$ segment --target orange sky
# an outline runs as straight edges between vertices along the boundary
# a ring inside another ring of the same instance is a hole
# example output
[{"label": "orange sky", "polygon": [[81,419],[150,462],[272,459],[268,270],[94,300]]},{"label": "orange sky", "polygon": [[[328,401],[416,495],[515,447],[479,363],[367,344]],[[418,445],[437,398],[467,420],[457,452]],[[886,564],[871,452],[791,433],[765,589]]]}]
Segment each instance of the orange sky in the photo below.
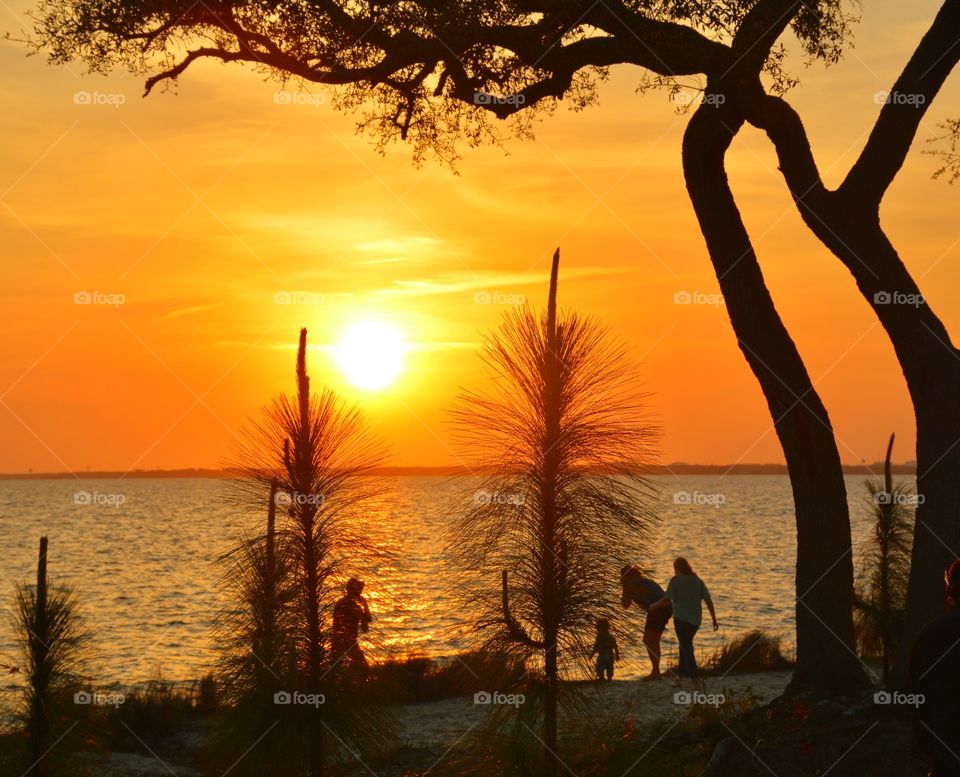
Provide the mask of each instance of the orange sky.
[{"label": "orange sky", "polygon": [[[486,290],[543,299],[550,254],[558,243],[563,251],[560,301],[599,316],[633,345],[664,432],[661,460],[709,463],[783,461],[762,396],[735,343],[723,307],[673,304],[677,291],[716,293],[717,285],[683,187],[679,150],[684,123],[664,93],[634,95],[639,70],[619,68],[603,89],[601,106],[577,115],[563,109],[540,127],[536,141],[474,151],[464,148],[459,177],[432,163],[415,169],[408,148],[394,145],[383,159],[328,104],[276,104],[276,86],[236,67],[208,65],[192,69],[172,92],[141,99],[141,80],[130,76],[81,76],[79,68],[52,68],[2,40],[0,188],[0,323],[0,472],[217,466],[229,452],[236,431],[273,393],[290,388],[297,328],[307,325],[313,345],[311,375],[363,404],[399,464],[452,464],[443,415],[457,389],[483,379],[475,351],[480,333],[496,324],[505,307],[474,303],[475,292]],[[913,425],[908,396],[890,345],[844,268],[803,228],[777,172],[771,148],[758,132],[746,131],[730,156],[730,175],[775,298],[831,414],[844,462],[877,461],[890,430],[898,433],[897,459],[913,458]],[[803,116],[828,183],[835,184],[854,158],[879,109],[873,94],[889,87],[939,4],[884,2],[867,4],[853,49],[839,67],[802,70],[803,83],[790,98]],[[916,147],[884,204],[884,224],[933,306],[953,332],[960,326],[960,250],[956,226],[957,188],[929,180],[936,161],[920,154],[938,121],[957,114],[960,80],[954,77],[931,110]],[[383,320],[399,328],[411,346],[402,378],[389,390],[368,394],[349,387],[326,350],[352,321]],[[75,305],[76,291],[124,295],[123,305]],[[276,305],[275,294],[289,289],[318,294],[312,305]],[[3,31],[19,31],[26,1],[0,9]],[[77,91],[122,96],[122,105],[75,103]]]}]

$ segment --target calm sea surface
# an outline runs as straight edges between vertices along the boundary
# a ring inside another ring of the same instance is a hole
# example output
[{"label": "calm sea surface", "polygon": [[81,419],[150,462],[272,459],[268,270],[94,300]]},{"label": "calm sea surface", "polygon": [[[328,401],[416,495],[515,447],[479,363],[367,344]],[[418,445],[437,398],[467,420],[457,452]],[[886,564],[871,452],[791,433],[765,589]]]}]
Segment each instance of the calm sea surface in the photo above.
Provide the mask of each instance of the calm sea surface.
[{"label": "calm sea surface", "polygon": [[[219,606],[217,557],[234,544],[239,532],[263,520],[237,510],[223,480],[198,479],[60,480],[0,480],[0,664],[19,664],[12,626],[14,585],[34,575],[38,537],[46,533],[50,539],[50,575],[53,582],[69,582],[76,591],[93,634],[93,671],[99,682],[129,684],[158,676],[180,681],[200,676],[211,665],[214,653],[210,626]],[[787,649],[793,645],[795,534],[790,487],[786,476],[662,477],[661,526],[654,565],[664,586],[673,556],[686,555],[713,592],[722,628],[717,635],[705,629],[698,637],[699,648],[707,649],[757,626],[782,635]],[[389,495],[370,505],[365,520],[369,534],[396,552],[391,562],[365,573],[384,654],[414,652],[441,658],[470,647],[461,639],[456,590],[451,589],[441,536],[468,482],[436,477],[391,477]],[[864,541],[871,525],[861,477],[847,476],[855,546]],[[620,635],[626,661],[617,669],[620,677],[646,672],[636,634]],[[672,630],[668,631],[664,648],[669,659],[677,652]],[[76,492],[89,492],[91,504],[75,504]],[[610,591],[618,597],[620,588],[614,578]]]}]

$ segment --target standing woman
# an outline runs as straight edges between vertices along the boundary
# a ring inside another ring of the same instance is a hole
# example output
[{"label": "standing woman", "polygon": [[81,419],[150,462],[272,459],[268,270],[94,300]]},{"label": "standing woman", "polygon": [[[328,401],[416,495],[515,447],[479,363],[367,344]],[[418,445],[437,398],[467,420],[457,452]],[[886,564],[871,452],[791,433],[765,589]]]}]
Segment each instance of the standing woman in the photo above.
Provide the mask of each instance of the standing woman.
[{"label": "standing woman", "polygon": [[678,674],[681,679],[688,677],[698,686],[702,688],[703,684],[700,679],[694,651],[693,639],[702,622],[702,607],[700,603],[705,602],[710,613],[714,631],[718,630],[719,626],[714,607],[708,588],[695,573],[686,559],[679,556],[673,564],[675,574],[670,580],[666,590],[666,597],[652,606],[651,611],[672,604],[675,628],[679,644],[680,657]]}]

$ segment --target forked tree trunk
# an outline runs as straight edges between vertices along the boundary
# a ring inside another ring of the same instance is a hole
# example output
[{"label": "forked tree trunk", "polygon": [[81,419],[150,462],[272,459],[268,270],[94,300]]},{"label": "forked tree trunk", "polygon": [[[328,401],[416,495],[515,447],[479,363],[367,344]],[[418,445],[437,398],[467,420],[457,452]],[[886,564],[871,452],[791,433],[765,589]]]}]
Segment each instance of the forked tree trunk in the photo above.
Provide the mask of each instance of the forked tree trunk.
[{"label": "forked tree trunk", "polygon": [[[812,215],[811,221],[822,219],[816,232],[851,271],[863,296],[870,302],[891,341],[904,374],[915,412],[917,432],[917,492],[921,498],[917,506],[911,571],[903,642],[895,678],[904,677],[911,644],[922,626],[942,611],[942,571],[960,552],[960,356],[944,326],[923,299],[915,283],[882,230],[876,216],[851,215],[831,198],[835,208]],[[847,216],[841,222],[838,213]]]},{"label": "forked tree trunk", "polygon": [[904,637],[895,669],[896,680],[905,680],[910,647],[919,629],[942,609],[942,571],[960,552],[960,368],[960,355],[939,318],[935,315],[881,227],[879,214],[882,198],[903,165],[924,115],[960,58],[960,0],[946,0],[890,91],[898,97],[884,105],[863,151],[836,192],[825,189],[800,118],[783,100],[769,96],[752,104],[750,121],[765,130],[776,147],[781,169],[807,226],[847,267],[890,338],[903,371],[914,407],[917,427],[917,493],[923,497],[917,508]]},{"label": "forked tree trunk", "polygon": [[831,695],[865,687],[867,679],[855,652],[852,615],[853,573],[850,526],[842,468],[829,416],[814,387],[797,350],[775,308],[728,183],[723,159],[734,134],[742,127],[743,118],[731,100],[719,105],[705,102],[690,119],[683,141],[683,165],[688,192],[699,221],[739,345],[765,396],[786,459],[794,497],[797,529],[796,606],[797,661],[789,690],[795,692],[808,690]]}]

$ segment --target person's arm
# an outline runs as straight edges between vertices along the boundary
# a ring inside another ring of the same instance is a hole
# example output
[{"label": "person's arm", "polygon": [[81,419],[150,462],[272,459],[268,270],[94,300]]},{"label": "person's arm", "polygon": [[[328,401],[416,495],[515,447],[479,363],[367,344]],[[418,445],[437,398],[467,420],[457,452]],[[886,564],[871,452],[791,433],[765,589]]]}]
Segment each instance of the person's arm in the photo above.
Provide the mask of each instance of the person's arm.
[{"label": "person's arm", "polygon": [[628,609],[631,602],[631,598],[628,591],[625,583],[622,583],[622,597],[621,601],[623,609]]},{"label": "person's arm", "polygon": [[650,613],[664,609],[672,602],[675,589],[673,578],[671,578],[663,597],[651,604],[648,608],[648,613]]},{"label": "person's arm", "polygon": [[360,597],[360,601],[362,606],[362,611],[360,620],[361,626],[361,630],[365,633],[369,631],[369,625],[372,620],[372,616],[369,610],[368,604],[365,598]]},{"label": "person's arm", "polygon": [[716,631],[719,629],[719,625],[713,601],[708,589],[701,581],[702,593],[702,597],[706,604],[712,619],[713,630]]},{"label": "person's arm", "polygon": [[620,655],[618,645],[616,640],[614,637],[613,644],[613,648],[615,660],[618,661],[620,660]]},{"label": "person's arm", "polygon": [[595,641],[591,652],[589,656],[591,659],[598,651],[599,636]]}]

